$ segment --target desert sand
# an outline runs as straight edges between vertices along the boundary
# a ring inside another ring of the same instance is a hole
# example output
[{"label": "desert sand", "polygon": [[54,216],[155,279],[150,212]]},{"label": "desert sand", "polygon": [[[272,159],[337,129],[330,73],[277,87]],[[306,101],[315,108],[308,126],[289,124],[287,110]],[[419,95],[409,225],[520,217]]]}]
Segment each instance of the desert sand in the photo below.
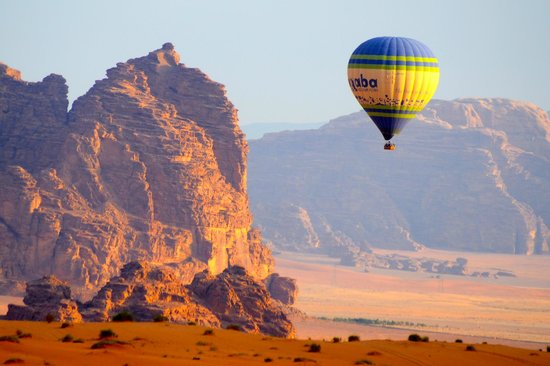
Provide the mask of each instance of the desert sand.
[{"label": "desert sand", "polygon": [[[94,323],[78,324],[62,329],[59,323],[7,321],[0,321],[0,336],[13,335],[18,330],[24,333],[30,333],[33,337],[20,339],[18,343],[0,341],[0,362],[22,360],[24,365],[249,365],[271,363],[278,365],[352,365],[356,364],[399,365],[545,365],[550,364],[550,353],[490,344],[475,344],[475,351],[465,351],[468,344],[436,342],[420,343],[404,341],[374,340],[366,341],[333,343],[329,340],[323,341],[278,339],[261,335],[252,335],[230,330],[215,329],[212,335],[204,335],[205,327],[160,323]],[[98,336],[102,329],[110,329],[118,335],[116,339],[125,343],[102,349],[91,349],[92,345],[99,341]],[[61,341],[69,333],[76,339],[81,339],[83,343],[65,342]],[[320,345],[320,352],[308,352],[313,343]]]},{"label": "desert sand", "polygon": [[[431,339],[450,340],[458,337],[475,341],[486,341],[536,349],[550,343],[550,256],[527,256],[450,252],[426,250],[420,253],[408,252],[399,252],[404,255],[452,259],[460,256],[468,258],[471,270],[496,268],[513,271],[518,277],[489,279],[388,270],[372,270],[366,273],[356,268],[338,265],[338,260],[324,256],[293,253],[281,253],[277,255],[277,272],[298,279],[300,291],[296,307],[309,316],[379,319],[418,323],[425,326],[408,327],[405,333],[412,329],[422,332],[430,332]],[[324,337],[329,334],[338,335],[353,330],[370,339],[379,338],[402,339],[403,332],[381,327],[362,327],[352,324],[325,322],[320,326],[311,319],[307,321],[296,321],[297,336],[301,338],[313,336]]]}]

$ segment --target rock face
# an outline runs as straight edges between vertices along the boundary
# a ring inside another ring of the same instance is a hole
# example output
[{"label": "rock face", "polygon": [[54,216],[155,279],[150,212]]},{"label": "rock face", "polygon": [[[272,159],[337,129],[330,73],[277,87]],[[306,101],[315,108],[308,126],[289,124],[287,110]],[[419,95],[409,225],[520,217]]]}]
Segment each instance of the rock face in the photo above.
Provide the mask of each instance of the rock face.
[{"label": "rock face", "polygon": [[226,97],[225,89],[199,70],[182,65],[171,43],[143,57],[129,60],[107,71],[107,78],[99,81],[67,111],[67,87],[62,76],[52,75],[37,83],[22,82],[19,72],[0,63],[0,249],[0,287],[14,287],[14,282],[51,274],[87,289],[95,289],[107,282],[123,264],[133,260],[146,260],[172,264],[179,279],[188,283],[197,272],[207,269],[215,275],[230,266],[242,266],[254,277],[262,279],[272,272],[273,262],[270,251],[262,245],[260,233],[252,227],[252,217],[248,207],[246,158],[248,146],[239,127],[236,110]]},{"label": "rock face", "polygon": [[[243,267],[235,266],[228,268],[218,275],[212,275],[206,270],[197,274],[191,284],[185,285],[178,277],[173,269],[166,265],[154,265],[144,262],[130,262],[122,268],[120,276],[113,277],[89,302],[79,305],[77,310],[75,302],[71,299],[69,287],[53,277],[48,277],[28,284],[24,302],[27,306],[9,305],[7,320],[43,320],[48,312],[56,315],[59,320],[86,321],[109,321],[117,314],[123,311],[130,312],[136,321],[151,321],[157,316],[161,315],[170,321],[185,323],[191,321],[203,325],[215,327],[225,327],[231,324],[237,325],[246,332],[267,334],[280,337],[293,337],[295,332],[294,327],[285,314],[286,306],[272,298],[265,285],[248,274]],[[72,318],[68,314],[69,304]]]},{"label": "rock face", "polygon": [[249,193],[256,224],[262,229],[264,237],[280,248],[303,251],[316,251],[342,257],[374,247],[393,249],[414,249],[422,246],[453,250],[533,254],[550,252],[550,120],[546,112],[532,104],[501,99],[461,99],[452,101],[434,101],[406,128],[402,137],[397,139],[397,150],[389,152],[382,149],[383,140],[364,111],[336,119],[316,130],[273,133],[251,142]]}]

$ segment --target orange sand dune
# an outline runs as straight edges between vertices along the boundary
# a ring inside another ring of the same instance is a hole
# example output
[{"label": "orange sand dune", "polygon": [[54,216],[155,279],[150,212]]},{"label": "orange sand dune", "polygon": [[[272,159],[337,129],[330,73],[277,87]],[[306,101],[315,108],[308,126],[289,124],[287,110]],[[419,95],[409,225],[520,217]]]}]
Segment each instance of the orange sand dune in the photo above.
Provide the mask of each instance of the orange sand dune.
[{"label": "orange sand dune", "polygon": [[[364,364],[387,365],[481,365],[550,365],[550,353],[488,344],[475,344],[475,351],[466,351],[467,344],[437,342],[421,343],[381,340],[335,343],[322,341],[277,339],[260,335],[249,335],[235,331],[215,329],[213,335],[202,335],[207,328],[163,323],[96,323],[78,324],[61,330],[59,323],[0,321],[0,336],[15,334],[18,329],[25,333],[31,333],[33,338],[22,338],[19,343],[0,341],[0,363],[12,359],[21,359],[24,365],[206,365],[256,365],[270,363],[277,365],[345,365]],[[105,349],[92,350],[91,345],[97,342],[100,330],[109,328],[118,334],[118,340],[129,343]],[[84,343],[64,343],[59,340],[67,334],[83,339]],[[313,342],[322,346],[319,353],[307,352]]]}]

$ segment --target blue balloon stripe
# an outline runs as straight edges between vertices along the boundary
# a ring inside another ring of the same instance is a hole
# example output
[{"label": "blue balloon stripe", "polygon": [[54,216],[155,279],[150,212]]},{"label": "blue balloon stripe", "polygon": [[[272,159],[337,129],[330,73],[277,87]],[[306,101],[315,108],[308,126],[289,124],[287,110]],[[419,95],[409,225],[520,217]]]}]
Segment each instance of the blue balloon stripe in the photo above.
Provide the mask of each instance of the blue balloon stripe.
[{"label": "blue balloon stripe", "polygon": [[381,65],[387,65],[410,66],[419,66],[434,67],[438,67],[438,62],[425,62],[407,61],[383,60],[379,60],[357,59],[351,59],[348,64],[358,64]]}]

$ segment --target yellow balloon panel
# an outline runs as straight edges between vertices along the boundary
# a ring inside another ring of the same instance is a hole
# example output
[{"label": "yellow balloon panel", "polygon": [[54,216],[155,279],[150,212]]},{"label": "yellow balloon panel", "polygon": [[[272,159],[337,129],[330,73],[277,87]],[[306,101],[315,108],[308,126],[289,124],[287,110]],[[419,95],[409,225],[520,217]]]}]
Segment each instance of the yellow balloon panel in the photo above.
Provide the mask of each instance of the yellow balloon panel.
[{"label": "yellow balloon panel", "polygon": [[436,90],[439,80],[439,70],[422,71],[412,70],[393,70],[375,69],[351,68],[348,68],[348,82],[356,98],[363,108],[368,109],[374,109],[378,108],[414,111],[420,112],[432,97]]}]

